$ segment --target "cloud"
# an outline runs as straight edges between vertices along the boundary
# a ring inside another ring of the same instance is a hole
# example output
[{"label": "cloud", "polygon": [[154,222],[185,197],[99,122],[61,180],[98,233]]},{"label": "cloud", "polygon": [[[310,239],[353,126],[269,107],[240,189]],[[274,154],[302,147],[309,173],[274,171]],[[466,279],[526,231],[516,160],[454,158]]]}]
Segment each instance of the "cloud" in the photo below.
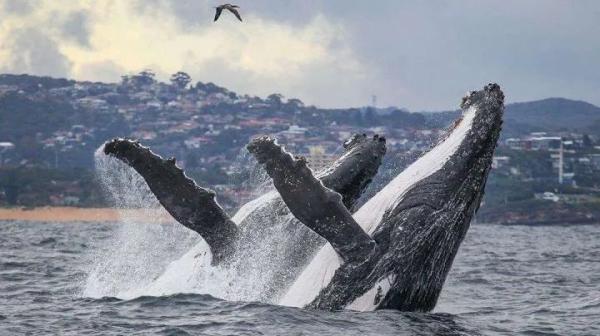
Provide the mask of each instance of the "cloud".
[{"label": "cloud", "polygon": [[19,1],[11,0],[2,0],[0,3],[0,13],[4,13],[7,15],[25,15],[29,13],[34,9],[33,5],[32,0],[17,0]]},{"label": "cloud", "polygon": [[70,73],[70,62],[60,51],[56,43],[41,31],[33,28],[18,30],[14,30],[8,33],[8,38],[4,39],[0,52],[3,56],[0,60],[0,71],[16,73],[29,73],[59,77],[67,77]]},{"label": "cloud", "polygon": [[[266,95],[277,91],[289,96],[301,95],[307,102],[334,106],[339,102],[322,91],[335,89],[330,78],[345,78],[348,83],[362,80],[366,71],[354,57],[343,28],[319,15],[315,15],[302,24],[291,25],[272,19],[266,19],[250,11],[244,13],[245,22],[242,26],[233,16],[225,16],[216,24],[212,23],[213,9],[209,1],[177,1],[165,0],[100,2],[82,3],[63,0],[39,2],[35,10],[21,17],[11,16],[0,31],[0,37],[14,42],[3,48],[5,57],[0,58],[2,71],[41,74],[71,75],[77,79],[117,81],[124,72],[132,73],[147,68],[153,69],[164,80],[172,73],[182,70],[191,74],[195,80],[212,81],[243,93]],[[32,55],[22,59],[19,54]],[[335,92],[345,92],[340,86]],[[347,102],[359,103],[351,98]]]},{"label": "cloud", "polygon": [[84,11],[77,11],[68,14],[62,23],[61,28],[61,32],[64,37],[73,41],[83,46],[88,47],[90,46],[90,30],[89,28],[90,24],[89,19],[90,21],[89,15]]},{"label": "cloud", "polygon": [[117,82],[123,74],[128,72],[117,64],[109,60],[83,63],[74,67],[73,72],[79,80],[106,82]]},{"label": "cloud", "polygon": [[[166,80],[173,72],[186,71],[197,81],[211,81],[242,93],[264,96],[274,92],[280,92],[287,96],[299,96],[308,103],[330,106],[339,106],[340,96],[345,95],[344,104],[359,104],[365,101],[358,91],[368,72],[355,57],[344,27],[316,12],[304,21],[292,24],[273,18],[260,16],[256,10],[244,11],[244,23],[240,24],[233,15],[226,15],[217,23],[212,22],[214,11],[211,1],[138,0],[102,2],[75,2],[64,0],[45,0],[36,5],[36,9],[18,17],[12,14],[0,29],[0,37],[21,42],[3,48],[5,57],[0,57],[1,70],[10,72],[25,71],[36,74],[69,74],[76,79],[118,81],[122,72],[133,73],[148,68],[153,69],[160,79]],[[39,56],[20,61],[28,35],[32,35],[34,42],[28,44],[29,54]],[[335,85],[338,80],[344,80],[345,85]]]},{"label": "cloud", "polygon": [[[0,5],[4,18],[0,25],[0,70],[9,72],[28,71],[41,74],[61,73],[88,80],[119,80],[120,71],[131,73],[152,67],[163,80],[176,71],[185,70],[197,81],[211,81],[242,93],[265,95],[274,92],[297,97],[311,104],[326,106],[365,105],[375,93],[381,105],[397,105],[415,110],[455,108],[465,91],[482,87],[486,82],[495,81],[503,85],[510,101],[560,96],[586,100],[599,105],[600,69],[595,62],[600,56],[600,2],[591,0],[572,2],[553,0],[505,0],[409,1],[381,0],[376,3],[335,0],[238,0],[244,20],[241,24],[231,15],[225,15],[216,24],[212,22],[216,0],[145,0],[97,1],[39,0],[34,7],[31,1],[3,1]],[[27,42],[24,36],[31,35],[40,45]],[[47,48],[49,60],[43,60],[42,48]],[[21,61],[20,54],[31,55]]]}]

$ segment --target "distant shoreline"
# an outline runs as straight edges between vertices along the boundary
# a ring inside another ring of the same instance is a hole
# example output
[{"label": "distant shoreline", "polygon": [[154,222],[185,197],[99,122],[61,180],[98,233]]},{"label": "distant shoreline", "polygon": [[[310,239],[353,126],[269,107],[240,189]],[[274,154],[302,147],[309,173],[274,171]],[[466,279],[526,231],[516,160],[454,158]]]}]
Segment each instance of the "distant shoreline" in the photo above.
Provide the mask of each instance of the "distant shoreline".
[{"label": "distant shoreline", "polygon": [[[153,222],[170,222],[175,220],[165,211],[161,209],[125,209],[103,208],[56,207],[51,207],[22,208],[0,208],[0,221],[48,222],[117,222],[125,220],[130,220],[136,222],[143,222],[151,218]],[[559,220],[549,221],[483,222],[477,221],[472,224],[485,225],[528,226],[594,225],[600,223],[597,219],[586,219],[578,218],[572,221]]]},{"label": "distant shoreline", "polygon": [[103,208],[88,208],[66,207],[37,207],[35,208],[0,208],[0,221],[6,221],[13,220],[18,221],[41,222],[115,222],[123,220],[125,218],[134,221],[142,221],[151,217],[153,221],[166,222],[173,220],[165,211],[154,209],[125,209]]}]

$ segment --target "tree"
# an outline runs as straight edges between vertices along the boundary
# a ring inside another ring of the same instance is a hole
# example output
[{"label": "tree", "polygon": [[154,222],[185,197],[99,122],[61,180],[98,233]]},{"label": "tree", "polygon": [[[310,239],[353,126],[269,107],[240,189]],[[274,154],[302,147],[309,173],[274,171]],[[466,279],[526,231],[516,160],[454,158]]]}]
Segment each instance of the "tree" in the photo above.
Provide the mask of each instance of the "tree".
[{"label": "tree", "polygon": [[304,103],[299,99],[295,98],[290,98],[292,99],[288,99],[287,104],[285,104],[294,109],[296,109],[304,107]]},{"label": "tree", "polygon": [[130,84],[131,80],[130,76],[126,75],[122,75],[124,76],[121,76],[121,85],[124,86],[128,86]]},{"label": "tree", "polygon": [[138,74],[138,76],[143,78],[149,81],[154,82],[155,74],[152,70],[148,69],[145,69]]},{"label": "tree", "polygon": [[267,98],[267,102],[277,109],[280,109],[282,104],[283,95],[275,93],[270,95]]},{"label": "tree", "polygon": [[205,84],[201,82],[197,82],[196,86],[194,87],[198,90],[203,90],[206,94],[219,93],[225,92],[224,88],[218,86],[211,82]]},{"label": "tree", "polygon": [[364,118],[364,122],[366,126],[374,126],[379,124],[379,122],[378,117],[376,112],[373,108],[369,107],[366,110]]},{"label": "tree", "polygon": [[191,78],[187,73],[180,71],[171,76],[170,78],[171,84],[181,90],[185,89],[191,81]]},{"label": "tree", "polygon": [[267,98],[268,101],[279,102],[280,104],[283,98],[283,95],[278,93],[274,93],[270,95]]},{"label": "tree", "polygon": [[147,69],[140,72],[139,74],[135,75],[129,77],[129,81],[127,81],[137,87],[140,87],[154,84],[156,82],[155,77],[156,76],[154,72],[150,70]]}]

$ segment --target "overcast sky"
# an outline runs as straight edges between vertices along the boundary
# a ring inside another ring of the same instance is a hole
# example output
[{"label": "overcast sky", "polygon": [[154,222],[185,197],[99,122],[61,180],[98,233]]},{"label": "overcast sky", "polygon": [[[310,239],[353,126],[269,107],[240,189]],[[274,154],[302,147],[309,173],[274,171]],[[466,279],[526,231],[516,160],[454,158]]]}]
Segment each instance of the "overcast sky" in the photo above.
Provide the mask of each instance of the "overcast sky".
[{"label": "overcast sky", "polygon": [[163,80],[176,71],[187,71],[196,81],[213,82],[238,92],[264,96],[274,92],[301,99],[307,103],[330,107],[362,106],[369,103],[373,94],[378,95],[378,106],[394,105],[412,110],[435,110],[456,108],[463,94],[491,82],[497,82],[504,88],[508,101],[523,101],[557,96],[583,100],[600,105],[600,0],[426,0],[349,1],[345,0],[239,0],[243,24],[226,12],[218,23],[212,23],[216,1],[192,0],[0,0],[0,73],[25,73],[73,78],[79,80],[118,81],[122,75],[150,68]]}]

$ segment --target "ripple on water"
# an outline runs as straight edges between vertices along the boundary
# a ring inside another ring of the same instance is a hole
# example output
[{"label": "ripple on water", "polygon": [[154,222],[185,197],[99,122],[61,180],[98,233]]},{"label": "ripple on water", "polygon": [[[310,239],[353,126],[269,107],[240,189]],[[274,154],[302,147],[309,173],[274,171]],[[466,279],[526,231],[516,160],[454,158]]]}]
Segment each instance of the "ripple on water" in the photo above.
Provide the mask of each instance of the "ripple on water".
[{"label": "ripple on water", "polygon": [[89,267],[89,252],[109,239],[114,228],[109,224],[79,224],[1,222],[0,230],[0,336],[29,333],[78,335],[82,334],[111,335],[134,334],[183,335],[455,335],[599,335],[600,305],[600,264],[598,260],[600,245],[600,226],[569,227],[473,226],[457,257],[435,312],[430,314],[381,311],[367,313],[314,311],[250,302],[231,302],[201,294],[179,294],[157,297],[146,296],[128,300],[109,297],[94,299],[81,296],[82,282]]}]

